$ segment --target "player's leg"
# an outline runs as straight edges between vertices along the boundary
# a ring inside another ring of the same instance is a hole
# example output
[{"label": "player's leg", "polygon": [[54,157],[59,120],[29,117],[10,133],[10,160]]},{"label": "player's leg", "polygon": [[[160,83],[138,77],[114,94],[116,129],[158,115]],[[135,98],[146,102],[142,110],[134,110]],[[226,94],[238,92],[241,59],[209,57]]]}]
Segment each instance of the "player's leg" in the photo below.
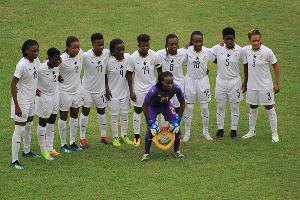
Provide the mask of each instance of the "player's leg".
[{"label": "player's leg", "polygon": [[133,143],[135,146],[139,146],[140,144],[140,128],[141,124],[142,108],[140,107],[136,107],[135,105],[134,109],[133,118],[133,125],[135,137]]},{"label": "player's leg", "polygon": [[110,122],[113,138],[113,146],[120,146],[120,140],[118,132],[118,117],[120,110],[120,101],[118,100],[112,100],[108,101],[108,110],[110,114]]},{"label": "player's leg", "polygon": [[230,135],[232,139],[238,139],[237,132],[237,128],[239,120],[239,102],[230,102],[231,112],[231,133]]},{"label": "player's leg", "polygon": [[250,103],[250,108],[248,116],[249,116],[249,132],[245,135],[242,138],[246,139],[252,137],[256,135],[255,130],[258,113],[259,96],[258,91],[254,91],[254,90],[247,89],[247,92],[246,97],[247,95],[246,101],[249,105]]},{"label": "player's leg", "polygon": [[54,126],[57,116],[57,114],[51,114],[48,120],[48,122],[46,126],[46,143],[47,149],[52,157],[55,156],[60,156],[60,152],[59,154],[54,148]]},{"label": "player's leg", "polygon": [[127,144],[133,144],[133,143],[129,138],[127,135],[128,127],[128,114],[130,111],[131,109],[130,98],[129,96],[124,98],[120,100],[120,109],[121,117],[120,115],[121,129],[121,138],[122,142],[126,143]]},{"label": "player's leg", "polygon": [[52,157],[47,149],[46,142],[46,127],[48,120],[48,118],[45,118],[39,117],[39,121],[37,129],[37,135],[41,151],[42,154],[45,159],[49,160],[53,160],[53,157]]},{"label": "player's leg", "polygon": [[82,106],[82,110],[81,111],[79,123],[80,129],[80,147],[84,149],[90,147],[87,145],[86,138],[86,132],[88,124],[88,116],[90,112],[90,107],[88,107]]},{"label": "player's leg", "polygon": [[215,94],[215,98],[217,102],[217,111],[216,115],[218,130],[216,135],[214,138],[214,139],[218,139],[224,136],[224,123],[226,106],[227,98],[226,89],[227,84],[226,80],[223,79],[218,76],[217,75],[216,81]]},{"label": "player's leg", "polygon": [[97,114],[98,122],[100,127],[101,137],[101,142],[107,145],[112,145],[112,143],[107,136],[107,119],[105,113],[105,107],[103,108],[97,108]]}]

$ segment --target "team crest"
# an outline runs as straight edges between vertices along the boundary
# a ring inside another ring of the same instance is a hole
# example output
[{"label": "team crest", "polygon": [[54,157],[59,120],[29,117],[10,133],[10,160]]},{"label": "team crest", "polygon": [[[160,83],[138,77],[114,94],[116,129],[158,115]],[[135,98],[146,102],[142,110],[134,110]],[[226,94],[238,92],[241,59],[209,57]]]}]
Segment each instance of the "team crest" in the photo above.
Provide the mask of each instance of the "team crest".
[{"label": "team crest", "polygon": [[207,60],[207,56],[204,56],[203,59],[203,61],[206,61]]},{"label": "team crest", "polygon": [[238,58],[238,54],[235,54],[233,58],[235,60],[239,59]]},{"label": "team crest", "polygon": [[42,114],[45,116],[47,116],[48,112],[48,110],[47,110]]},{"label": "team crest", "polygon": [[177,62],[179,65],[181,62],[181,58],[179,58]]},{"label": "team crest", "polygon": [[152,60],[150,60],[150,65],[153,65],[154,61]]},{"label": "team crest", "polygon": [[64,105],[64,103],[61,103],[60,105],[61,109]]},{"label": "team crest", "polygon": [[161,126],[160,128],[160,132],[155,136],[154,136],[152,140],[156,145],[159,148],[163,150],[167,150],[168,149],[172,146],[173,146],[175,139],[175,134],[170,132],[169,131],[169,126]]},{"label": "team crest", "polygon": [[260,55],[259,60],[263,60],[264,56],[265,55]]}]

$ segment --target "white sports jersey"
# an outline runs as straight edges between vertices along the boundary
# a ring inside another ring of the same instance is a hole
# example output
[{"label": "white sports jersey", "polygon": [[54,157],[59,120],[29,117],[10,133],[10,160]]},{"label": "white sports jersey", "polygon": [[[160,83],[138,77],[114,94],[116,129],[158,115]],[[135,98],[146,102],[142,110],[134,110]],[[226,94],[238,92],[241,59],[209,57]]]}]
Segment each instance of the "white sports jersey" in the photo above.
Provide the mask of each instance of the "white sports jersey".
[{"label": "white sports jersey", "polygon": [[52,95],[57,92],[58,86],[58,78],[59,72],[58,67],[50,68],[49,68],[47,63],[48,61],[44,62],[46,63],[41,64],[38,68],[38,86],[37,88],[41,91],[42,95],[43,93],[47,95]]},{"label": "white sports jersey", "polygon": [[59,83],[59,89],[61,93],[68,94],[72,94],[76,93],[81,90],[81,83],[80,76],[82,67],[83,59],[83,52],[80,48],[79,54],[72,58],[65,52],[61,55],[62,61],[61,65],[59,66],[60,74],[64,80],[63,83]]},{"label": "white sports jersey", "polygon": [[268,90],[273,89],[273,83],[270,71],[270,64],[274,64],[278,61],[277,60],[272,50],[263,45],[261,45],[260,50],[256,51],[253,51],[251,45],[250,45],[243,47],[243,64],[249,63],[248,64],[248,80],[247,87],[248,89],[257,90]]},{"label": "white sports jersey", "polygon": [[201,51],[199,52],[194,51],[194,46],[192,46],[188,48],[186,52],[187,54],[187,59],[185,65],[186,63],[187,69],[187,76],[193,79],[200,79],[206,76],[208,61],[212,61],[211,62],[215,60],[215,58],[211,50],[203,46]]},{"label": "white sports jersey", "polygon": [[85,52],[83,56],[84,76],[82,80],[82,88],[86,91],[90,93],[99,93],[105,91],[105,80],[106,68],[109,55],[110,54],[108,49],[103,49],[103,51],[101,55],[97,57],[94,53],[92,49],[88,50],[90,51]]},{"label": "white sports jersey", "polygon": [[16,66],[16,69],[14,73],[14,76],[19,79],[19,80],[16,86],[18,90],[17,95],[17,97],[19,104],[28,104],[33,103],[36,95],[37,84],[38,80],[38,75],[37,70],[39,65],[41,64],[39,58],[34,59],[34,60],[35,61],[31,62],[29,60],[24,57],[23,56]]},{"label": "white sports jersey", "polygon": [[148,51],[148,55],[145,57],[140,56],[138,50],[133,53],[130,57],[130,63],[128,66],[127,70],[131,72],[134,72],[134,76],[133,89],[136,91],[144,92],[147,93],[152,86],[155,85],[156,82],[155,69],[161,67],[160,60],[157,54],[153,50],[149,49]]},{"label": "white sports jersey", "polygon": [[187,58],[186,55],[186,51],[182,49],[178,49],[177,52],[177,54],[173,55],[171,55],[166,53],[166,49],[162,49],[156,52],[159,56],[162,64],[162,72],[169,71],[173,74],[174,80],[174,82],[180,85],[184,85],[184,82],[185,76],[183,72],[183,63],[185,63]]},{"label": "white sports jersey", "polygon": [[243,48],[236,44],[235,45],[233,49],[229,49],[224,46],[215,45],[212,49],[213,53],[217,58],[217,73],[220,78],[227,79],[231,79],[240,76],[240,72],[239,68],[241,63],[242,63],[242,49]]},{"label": "white sports jersey", "polygon": [[108,81],[109,88],[112,94],[112,100],[117,100],[122,99],[128,96],[129,96],[129,88],[127,80],[127,78],[125,77],[128,65],[129,65],[129,60],[130,54],[126,53],[124,55],[124,59],[121,61],[116,60],[116,58],[112,56],[109,56],[107,67],[107,71]]}]

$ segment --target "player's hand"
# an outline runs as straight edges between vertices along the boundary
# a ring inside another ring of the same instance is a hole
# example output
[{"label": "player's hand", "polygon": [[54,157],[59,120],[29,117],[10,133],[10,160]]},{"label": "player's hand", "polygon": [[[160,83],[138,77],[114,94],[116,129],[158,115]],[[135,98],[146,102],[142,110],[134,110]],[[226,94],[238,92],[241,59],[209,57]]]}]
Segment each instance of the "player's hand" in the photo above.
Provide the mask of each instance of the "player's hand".
[{"label": "player's hand", "polygon": [[180,125],[181,119],[182,121],[182,116],[177,116],[176,119]]},{"label": "player's hand", "polygon": [[64,81],[63,77],[59,74],[58,78],[58,82],[61,83],[65,82]]},{"label": "player's hand", "polygon": [[146,122],[150,129],[152,135],[155,136],[159,133],[160,130],[159,129],[158,125],[154,122],[151,120],[147,120]]},{"label": "player's hand", "polygon": [[243,93],[247,91],[247,83],[243,83],[242,86],[242,91]]},{"label": "player's hand", "polygon": [[219,46],[222,46],[223,47],[225,43],[224,44],[224,40],[223,40],[219,42]]},{"label": "player's hand", "polygon": [[280,92],[280,88],[279,84],[275,84],[273,90],[275,94]]},{"label": "player's hand", "polygon": [[183,46],[184,49],[188,49],[190,45],[189,43],[184,45]]},{"label": "player's hand", "polygon": [[130,97],[133,102],[136,102],[136,98],[137,100],[136,95],[133,91],[131,94],[130,92]]},{"label": "player's hand", "polygon": [[22,111],[20,107],[19,106],[15,106],[15,115],[19,117],[22,117]]},{"label": "player's hand", "polygon": [[108,101],[110,101],[112,97],[111,91],[109,89],[107,90],[106,91],[106,97]]},{"label": "player's hand", "polygon": [[180,128],[180,124],[176,118],[170,125],[169,131],[176,134],[177,133],[178,133]]},{"label": "player's hand", "polygon": [[36,96],[40,96],[39,97],[41,96],[41,92],[38,88],[36,91]]},{"label": "player's hand", "polygon": [[206,75],[208,75],[210,71],[207,67]]}]

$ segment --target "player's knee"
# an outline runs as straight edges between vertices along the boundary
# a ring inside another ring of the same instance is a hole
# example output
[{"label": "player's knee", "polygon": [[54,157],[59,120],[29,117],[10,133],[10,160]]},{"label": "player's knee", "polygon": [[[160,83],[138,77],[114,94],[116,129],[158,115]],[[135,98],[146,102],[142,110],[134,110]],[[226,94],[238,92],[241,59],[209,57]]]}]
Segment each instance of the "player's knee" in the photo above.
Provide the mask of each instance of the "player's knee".
[{"label": "player's knee", "polygon": [[128,113],[121,113],[121,121],[128,121]]},{"label": "player's knee", "polygon": [[194,108],[194,104],[186,104],[186,109],[185,110],[186,114],[191,114],[192,113]]},{"label": "player's knee", "polygon": [[209,112],[208,105],[207,103],[203,103],[205,104],[200,104],[200,106],[202,114],[207,114]]}]

